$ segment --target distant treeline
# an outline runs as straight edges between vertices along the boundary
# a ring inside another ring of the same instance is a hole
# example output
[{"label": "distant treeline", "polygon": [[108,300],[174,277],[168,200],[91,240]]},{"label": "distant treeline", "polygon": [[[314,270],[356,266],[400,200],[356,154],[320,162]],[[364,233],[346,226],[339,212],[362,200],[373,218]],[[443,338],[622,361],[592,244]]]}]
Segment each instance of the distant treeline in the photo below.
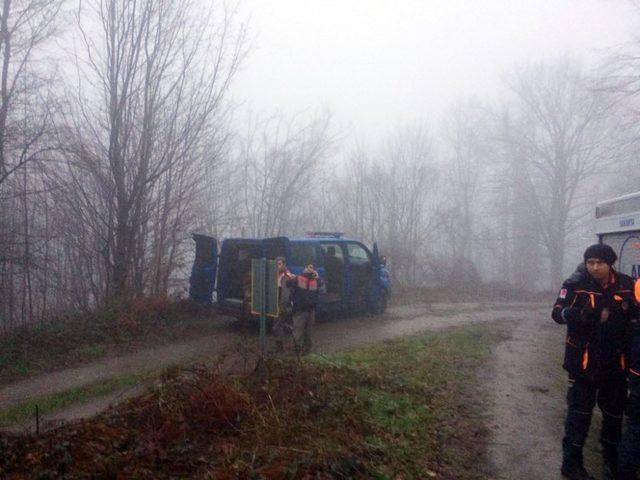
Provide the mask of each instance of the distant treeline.
[{"label": "distant treeline", "polygon": [[519,291],[554,288],[577,259],[574,254],[590,241],[594,202],[640,188],[638,97],[640,90],[640,43],[605,59],[597,69],[587,70],[578,60],[562,57],[513,67],[506,75],[500,99],[463,99],[451,106],[441,125],[418,122],[399,129],[374,145],[358,145],[332,124],[330,112],[268,117],[250,116],[241,129],[229,90],[247,52],[245,23],[229,8],[187,0],[90,0],[75,4],[61,0],[14,0],[1,6],[0,49],[0,330],[40,321],[71,311],[85,311],[147,295],[165,295],[184,288],[193,246],[189,235],[195,231],[220,237],[235,235],[266,237],[315,230],[340,230],[370,243],[377,241],[397,284],[465,288],[482,283],[512,286]]}]

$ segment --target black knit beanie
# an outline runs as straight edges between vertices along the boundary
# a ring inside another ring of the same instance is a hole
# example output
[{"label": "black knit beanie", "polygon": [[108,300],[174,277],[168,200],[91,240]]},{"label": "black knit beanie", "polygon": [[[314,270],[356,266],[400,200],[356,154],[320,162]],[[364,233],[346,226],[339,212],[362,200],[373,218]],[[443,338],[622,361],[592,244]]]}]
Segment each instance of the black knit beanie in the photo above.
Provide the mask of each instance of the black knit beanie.
[{"label": "black knit beanie", "polygon": [[609,265],[613,265],[617,259],[617,256],[612,247],[606,244],[595,244],[590,246],[585,250],[584,255],[584,259],[585,263],[589,258],[594,258],[601,259]]}]

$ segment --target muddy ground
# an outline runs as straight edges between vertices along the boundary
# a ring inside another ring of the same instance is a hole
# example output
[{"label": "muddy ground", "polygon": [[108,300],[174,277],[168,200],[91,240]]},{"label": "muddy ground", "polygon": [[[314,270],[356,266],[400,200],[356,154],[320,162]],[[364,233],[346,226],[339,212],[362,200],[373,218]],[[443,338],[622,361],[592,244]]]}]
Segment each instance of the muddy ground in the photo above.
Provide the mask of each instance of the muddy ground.
[{"label": "muddy ground", "polygon": [[[488,368],[483,370],[478,380],[478,388],[484,399],[486,421],[491,433],[490,460],[497,479],[559,479],[560,443],[564,410],[565,378],[559,366],[564,334],[562,329],[549,319],[548,305],[528,303],[468,303],[464,304],[419,304],[393,307],[382,317],[358,317],[320,322],[314,332],[314,350],[319,353],[339,351],[399,336],[440,329],[468,323],[501,321],[509,338],[498,346]],[[218,333],[195,340],[142,351],[126,356],[107,359],[80,367],[40,376],[0,387],[0,409],[30,398],[63,391],[117,375],[197,360],[211,360],[225,354],[233,369],[252,368],[257,350],[257,329],[238,328],[237,322],[227,318],[218,318],[219,328]],[[91,415],[103,409],[109,404],[138,392],[139,388],[126,390],[59,412],[46,420],[70,420]],[[30,428],[29,424],[18,428]]]},{"label": "muddy ground", "polygon": [[506,480],[517,479],[534,479],[539,480],[560,479],[559,469],[561,459],[560,444],[562,436],[565,407],[566,376],[560,367],[563,347],[564,329],[552,321],[547,309],[512,324],[510,338],[497,346],[485,378],[478,379],[488,401],[487,411],[492,439],[489,450],[495,469],[497,478]]},{"label": "muddy ground", "polygon": [[[258,330],[254,327],[241,328],[236,320],[227,317],[219,317],[213,320],[219,324],[216,333],[198,339],[145,349],[132,354],[103,359],[82,366],[39,375],[7,385],[0,386],[0,410],[28,399],[60,392],[120,375],[150,369],[157,369],[201,359],[211,360],[223,356],[231,357],[231,362],[241,365],[246,361],[249,368],[257,351]],[[527,317],[532,304],[486,304],[460,303],[456,304],[419,304],[393,307],[383,316],[366,316],[343,319],[332,319],[318,322],[313,334],[316,352],[334,352],[403,335],[408,335],[427,330],[435,330],[468,323],[508,319],[520,320]],[[269,349],[274,338],[268,337]]]}]

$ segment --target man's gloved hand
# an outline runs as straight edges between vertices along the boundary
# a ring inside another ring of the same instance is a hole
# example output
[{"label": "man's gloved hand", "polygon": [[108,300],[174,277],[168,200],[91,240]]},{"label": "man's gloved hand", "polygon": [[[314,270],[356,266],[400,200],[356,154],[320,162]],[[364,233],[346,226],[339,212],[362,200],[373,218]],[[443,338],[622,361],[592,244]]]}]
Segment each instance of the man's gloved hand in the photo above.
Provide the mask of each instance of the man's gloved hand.
[{"label": "man's gloved hand", "polygon": [[581,309],[577,307],[568,307],[563,309],[561,314],[566,323],[570,325],[585,325],[590,322],[595,318],[600,318],[600,313],[594,309],[589,305],[588,305]]},{"label": "man's gloved hand", "polygon": [[582,321],[582,310],[576,307],[567,307],[562,310],[561,315],[562,318],[566,324],[576,324]]},{"label": "man's gloved hand", "polygon": [[605,308],[605,310],[609,310],[611,314],[620,315],[627,315],[630,309],[629,302],[625,301],[621,301],[623,302],[617,302],[613,303],[611,307],[607,308]]}]

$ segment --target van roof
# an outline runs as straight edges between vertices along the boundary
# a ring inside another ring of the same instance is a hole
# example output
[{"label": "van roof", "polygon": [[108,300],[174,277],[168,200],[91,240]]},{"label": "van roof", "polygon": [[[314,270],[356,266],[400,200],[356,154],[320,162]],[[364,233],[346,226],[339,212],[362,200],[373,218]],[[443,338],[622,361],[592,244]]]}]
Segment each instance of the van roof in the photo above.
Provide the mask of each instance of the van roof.
[{"label": "van roof", "polygon": [[634,193],[607,200],[598,202],[596,208],[596,218],[600,218],[615,215],[638,212],[640,211],[640,192]]},{"label": "van roof", "polygon": [[347,237],[342,234],[340,236],[336,236],[329,234],[317,234],[311,235],[307,234],[303,236],[291,236],[269,237],[264,238],[248,237],[232,237],[224,239],[224,241],[243,242],[257,242],[273,238],[285,238],[290,241],[297,242],[330,241],[335,243],[336,242],[357,241],[351,237]]},{"label": "van roof", "polygon": [[640,192],[635,193],[599,202],[596,207],[595,233],[599,235],[610,233],[624,232],[640,230]]},{"label": "van roof", "polygon": [[340,238],[325,236],[327,237],[318,236],[312,237],[304,236],[299,237],[288,237],[290,241],[297,242],[326,242],[328,241],[332,243],[351,242],[357,241],[351,238],[345,237],[340,237]]}]

